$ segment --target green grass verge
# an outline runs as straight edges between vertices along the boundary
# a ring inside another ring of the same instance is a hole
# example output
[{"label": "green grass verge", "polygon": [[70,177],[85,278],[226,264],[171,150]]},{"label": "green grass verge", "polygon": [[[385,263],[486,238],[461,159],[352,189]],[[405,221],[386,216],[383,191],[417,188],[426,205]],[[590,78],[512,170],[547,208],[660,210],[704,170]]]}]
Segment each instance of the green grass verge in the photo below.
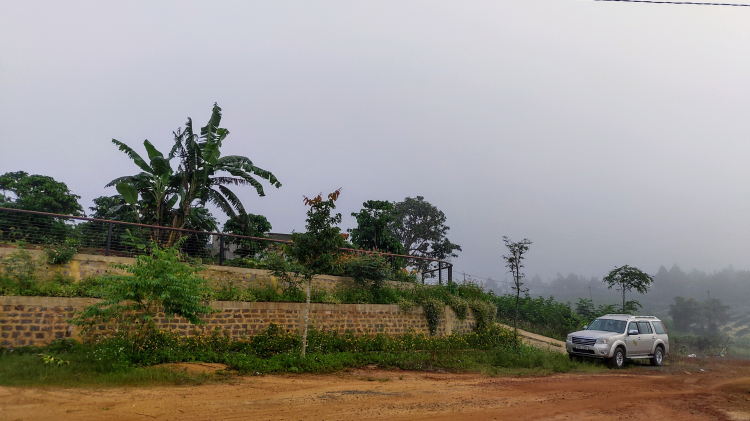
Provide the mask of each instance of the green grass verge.
[{"label": "green grass verge", "polygon": [[[555,373],[602,370],[601,366],[591,363],[570,361],[564,354],[523,346],[517,352],[512,349],[500,348],[489,350],[423,351],[397,352],[344,352],[328,354],[309,354],[304,358],[288,352],[266,358],[238,353],[225,354],[218,362],[226,364],[238,375],[294,373],[306,373],[323,374],[358,368],[374,364],[385,369],[397,369],[419,371],[437,371],[457,373],[480,373],[488,375],[545,375]],[[176,372],[160,367],[113,366],[111,362],[99,361],[82,347],[70,352],[54,356],[63,361],[62,365],[46,364],[38,353],[8,352],[0,356],[0,386],[63,387],[105,387],[201,384],[225,380],[232,377],[213,374],[191,374],[183,372]]]},{"label": "green grass verge", "polygon": [[67,354],[63,357],[71,364],[57,365],[45,364],[40,356],[35,354],[27,354],[17,355],[8,354],[0,356],[0,385],[4,386],[65,387],[93,387],[145,386],[191,384],[200,384],[221,379],[213,375],[195,374],[170,371],[164,368],[152,367],[143,368],[131,367],[115,371],[102,371],[102,367],[96,362],[91,360],[84,355],[74,354]]}]

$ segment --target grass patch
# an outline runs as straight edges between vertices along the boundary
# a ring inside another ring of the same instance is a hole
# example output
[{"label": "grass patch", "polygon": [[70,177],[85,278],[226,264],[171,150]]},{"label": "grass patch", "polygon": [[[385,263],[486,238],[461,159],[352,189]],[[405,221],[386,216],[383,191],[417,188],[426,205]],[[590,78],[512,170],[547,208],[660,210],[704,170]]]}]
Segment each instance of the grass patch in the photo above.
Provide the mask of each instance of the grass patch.
[{"label": "grass patch", "polygon": [[84,355],[76,354],[69,354],[65,355],[66,360],[71,361],[69,365],[55,365],[45,364],[40,356],[33,354],[16,354],[8,353],[0,357],[0,385],[7,386],[30,386],[83,387],[98,386],[107,387],[169,385],[190,384],[201,384],[221,380],[220,377],[210,374],[195,374],[172,371],[163,368],[151,367],[142,368],[136,367],[130,367],[115,371],[103,371],[101,366]]},{"label": "grass patch", "polygon": [[[170,384],[199,384],[230,379],[237,375],[251,375],[285,373],[332,373],[374,365],[380,368],[436,372],[532,375],[603,369],[594,363],[571,361],[563,354],[522,345],[515,349],[512,335],[508,330],[497,327],[478,333],[432,337],[421,334],[358,336],[348,333],[311,331],[307,356],[300,357],[300,336],[273,325],[257,335],[240,340],[232,340],[216,331],[187,338],[171,332],[157,332],[140,348],[136,350],[129,337],[114,337],[90,344],[81,344],[70,340],[56,342],[47,347],[25,347],[13,349],[0,349],[0,386],[136,386]],[[184,362],[224,363],[230,372],[199,374],[171,371],[158,365]]]},{"label": "grass patch", "polygon": [[[330,373],[376,365],[380,368],[435,372],[468,373],[482,373],[488,375],[541,375],[579,371],[595,371],[604,369],[601,365],[585,362],[570,361],[565,355],[535,348],[522,346],[517,354],[514,349],[466,350],[459,352],[441,351],[437,353],[426,351],[396,352],[343,352],[331,354],[308,354],[305,358],[285,353],[266,358],[239,354],[230,354],[220,360],[245,375],[251,375],[256,372],[266,374],[297,373]],[[20,354],[6,353],[0,357],[0,386],[43,386],[76,387],[101,386],[108,387],[201,384],[223,381],[233,377],[216,374],[193,374],[168,370],[161,367],[137,367],[131,366],[113,370],[79,351],[62,356],[71,364],[59,365],[45,364],[40,356],[28,353]],[[368,381],[387,382],[389,378],[366,377]]]}]

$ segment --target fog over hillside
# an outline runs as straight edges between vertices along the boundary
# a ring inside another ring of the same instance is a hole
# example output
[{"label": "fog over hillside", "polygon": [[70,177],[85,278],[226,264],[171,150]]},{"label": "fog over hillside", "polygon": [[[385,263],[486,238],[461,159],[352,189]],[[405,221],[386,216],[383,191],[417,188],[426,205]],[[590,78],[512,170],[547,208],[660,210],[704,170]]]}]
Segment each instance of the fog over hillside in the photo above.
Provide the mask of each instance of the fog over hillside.
[{"label": "fog over hillside", "polygon": [[[670,304],[674,303],[674,297],[694,298],[697,302],[710,298],[715,298],[730,306],[732,312],[744,311],[750,308],[750,271],[735,269],[731,266],[716,272],[708,273],[696,270],[687,272],[674,264],[669,270],[663,265],[654,276],[654,282],[650,291],[644,295],[633,292],[627,294],[626,298],[638,300],[644,307],[641,312],[666,317]],[[598,277],[589,278],[573,274],[563,275],[559,273],[554,279],[543,281],[539,275],[527,278],[524,287],[528,288],[531,296],[554,297],[559,301],[570,301],[574,307],[579,298],[591,298],[596,305],[603,304],[618,304],[621,300],[621,294],[613,289],[607,289],[607,285]],[[479,279],[486,287],[500,294],[512,293],[510,279],[494,280]]]}]

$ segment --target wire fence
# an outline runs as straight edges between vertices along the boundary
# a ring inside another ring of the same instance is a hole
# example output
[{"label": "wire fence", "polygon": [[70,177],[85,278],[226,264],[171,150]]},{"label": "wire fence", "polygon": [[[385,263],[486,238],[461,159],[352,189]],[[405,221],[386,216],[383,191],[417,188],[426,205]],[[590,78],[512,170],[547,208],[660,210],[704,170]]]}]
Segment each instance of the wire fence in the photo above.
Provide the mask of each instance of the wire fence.
[{"label": "wire fence", "polygon": [[[280,253],[285,245],[292,245],[292,241],[282,239],[253,237],[224,233],[156,226],[127,222],[47,213],[0,207],[0,247],[9,247],[20,244],[27,248],[54,249],[73,249],[82,254],[129,257],[145,254],[143,245],[152,242],[165,246],[175,244],[181,237],[186,237],[180,245],[182,252],[207,264],[250,267],[256,262],[260,268],[264,259],[271,253]],[[383,257],[393,269],[404,269],[418,273],[421,281],[441,283],[452,280],[453,264],[447,261],[423,257],[392,254],[344,248],[341,252],[342,256],[378,255]]]}]

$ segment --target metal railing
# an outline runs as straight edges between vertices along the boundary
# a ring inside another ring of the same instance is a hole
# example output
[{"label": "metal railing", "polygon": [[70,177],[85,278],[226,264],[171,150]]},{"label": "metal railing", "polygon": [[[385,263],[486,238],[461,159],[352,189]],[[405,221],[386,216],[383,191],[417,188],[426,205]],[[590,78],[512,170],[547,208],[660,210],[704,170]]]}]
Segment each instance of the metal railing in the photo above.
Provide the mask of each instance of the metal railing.
[{"label": "metal railing", "polygon": [[[68,244],[84,254],[130,257],[145,253],[141,245],[151,240],[161,245],[172,244],[177,237],[187,236],[180,248],[189,256],[220,265],[232,264],[237,258],[261,256],[265,253],[273,252],[280,245],[293,243],[292,241],[215,232],[141,224],[133,222],[119,221],[56,214],[0,207],[0,244],[23,243],[31,246],[48,247],[64,247]],[[452,281],[453,264],[448,261],[418,256],[412,256],[344,248],[340,251],[347,255],[370,254],[383,256],[395,268],[412,268],[420,274],[423,282],[427,279],[436,280],[442,284],[444,280]]]}]

